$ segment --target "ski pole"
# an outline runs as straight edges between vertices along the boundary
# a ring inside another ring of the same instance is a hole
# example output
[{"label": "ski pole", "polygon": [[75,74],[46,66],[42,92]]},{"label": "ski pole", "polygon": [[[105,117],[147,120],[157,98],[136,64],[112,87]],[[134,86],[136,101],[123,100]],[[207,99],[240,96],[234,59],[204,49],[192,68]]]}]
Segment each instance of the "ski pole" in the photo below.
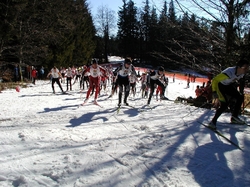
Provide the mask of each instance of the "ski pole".
[{"label": "ski pole", "polygon": [[189,112],[189,113],[182,117],[183,118],[184,118],[191,114],[197,110],[201,108],[207,104],[209,104],[211,100],[208,102],[203,103],[203,104],[192,111]]}]

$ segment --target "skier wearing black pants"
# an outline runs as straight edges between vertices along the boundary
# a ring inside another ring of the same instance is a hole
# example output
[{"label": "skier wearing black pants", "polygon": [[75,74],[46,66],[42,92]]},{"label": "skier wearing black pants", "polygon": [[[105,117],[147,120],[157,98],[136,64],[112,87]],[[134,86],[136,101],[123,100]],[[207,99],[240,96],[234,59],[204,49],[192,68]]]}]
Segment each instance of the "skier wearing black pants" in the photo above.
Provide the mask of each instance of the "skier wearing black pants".
[{"label": "skier wearing black pants", "polygon": [[231,123],[238,124],[245,124],[244,120],[240,119],[239,117],[242,103],[244,102],[244,97],[245,75],[249,70],[249,61],[245,59],[241,59],[237,62],[236,66],[230,67],[224,70],[219,74],[212,79],[212,90],[214,101],[213,100],[214,105],[217,109],[215,114],[212,120],[209,124],[209,128],[216,129],[216,124],[218,119],[221,115],[228,107],[233,99],[234,100],[236,101],[235,105],[232,111],[231,122]]},{"label": "skier wearing black pants", "polygon": [[128,106],[127,99],[129,95],[130,90],[129,77],[130,74],[136,74],[136,72],[133,65],[131,64],[131,60],[129,59],[125,59],[125,62],[114,71],[114,75],[118,74],[117,75],[117,83],[119,87],[118,102],[118,106],[121,106],[122,95],[124,91],[125,93],[124,100],[124,104]]},{"label": "skier wearing black pants", "polygon": [[147,84],[148,84],[150,88],[150,92],[148,100],[148,103],[147,104],[149,105],[155,89],[155,84],[160,86],[162,88],[162,92],[161,99],[168,99],[164,96],[165,90],[165,86],[159,79],[160,77],[164,75],[164,69],[163,67],[159,67],[157,71],[154,70],[149,72],[149,75]]},{"label": "skier wearing black pants", "polygon": [[63,94],[64,93],[65,93],[63,90],[59,80],[59,78],[63,77],[62,76],[59,70],[54,66],[48,74],[47,77],[51,76],[52,78],[52,87],[53,93],[55,93],[54,84],[56,82],[61,90]]}]

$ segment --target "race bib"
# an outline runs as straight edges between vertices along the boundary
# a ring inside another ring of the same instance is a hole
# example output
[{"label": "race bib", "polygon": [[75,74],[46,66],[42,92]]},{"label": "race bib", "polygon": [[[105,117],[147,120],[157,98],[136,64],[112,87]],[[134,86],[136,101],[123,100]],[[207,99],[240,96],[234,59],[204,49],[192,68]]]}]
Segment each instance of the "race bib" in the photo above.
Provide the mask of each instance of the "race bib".
[{"label": "race bib", "polygon": [[126,68],[123,73],[125,77],[126,76],[127,76],[129,72]]},{"label": "race bib", "polygon": [[93,69],[93,75],[94,77],[98,76],[98,74],[97,69]]}]

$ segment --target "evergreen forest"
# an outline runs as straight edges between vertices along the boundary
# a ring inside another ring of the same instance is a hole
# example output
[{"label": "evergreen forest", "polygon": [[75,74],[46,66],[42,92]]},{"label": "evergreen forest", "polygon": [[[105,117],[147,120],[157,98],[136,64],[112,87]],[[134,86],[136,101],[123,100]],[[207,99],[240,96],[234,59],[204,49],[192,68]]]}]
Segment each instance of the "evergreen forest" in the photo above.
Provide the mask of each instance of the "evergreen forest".
[{"label": "evergreen forest", "polygon": [[[210,15],[210,19],[186,11],[176,14],[176,8],[180,9],[181,5],[178,0],[166,0],[161,8],[153,6],[149,0],[143,0],[143,7],[137,7],[132,0],[121,0],[123,5],[118,12],[114,12],[105,7],[99,10],[98,15],[92,15],[87,0],[0,0],[0,68],[2,73],[7,68],[18,63],[20,67],[28,65],[38,67],[42,66],[47,70],[54,66],[60,67],[81,66],[88,64],[92,58],[98,58],[100,63],[107,63],[107,56],[112,55],[131,58],[136,66],[163,66],[167,69],[174,69],[187,68],[202,72],[209,71],[216,73],[228,66],[234,65],[239,58],[249,58],[250,45],[250,26],[249,22],[250,0],[206,0],[207,4],[217,8],[220,16],[215,15],[204,7],[200,6],[200,12],[204,11]],[[117,28],[116,34],[111,33],[114,23]],[[199,1],[192,0],[199,6]],[[114,17],[118,17],[116,21],[112,21]]]}]

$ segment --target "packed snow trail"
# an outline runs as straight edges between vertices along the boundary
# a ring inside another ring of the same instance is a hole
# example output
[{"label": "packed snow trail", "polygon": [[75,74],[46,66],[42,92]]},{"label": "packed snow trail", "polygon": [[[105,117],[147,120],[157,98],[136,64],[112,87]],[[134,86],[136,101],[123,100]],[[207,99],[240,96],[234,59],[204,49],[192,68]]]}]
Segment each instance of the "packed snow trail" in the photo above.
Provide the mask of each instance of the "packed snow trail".
[{"label": "packed snow trail", "polygon": [[[0,116],[0,162],[1,166],[0,175],[0,186],[7,187],[12,186],[87,187],[100,186],[105,187],[144,186],[172,187],[250,186],[250,173],[249,169],[250,161],[250,127],[222,125],[229,122],[230,114],[226,113],[219,118],[218,129],[226,136],[244,148],[244,153],[196,122],[198,121],[211,121],[214,111],[167,101],[157,101],[153,97],[150,106],[153,109],[141,112],[135,109],[145,106],[148,100],[140,98],[141,94],[137,93],[138,97],[130,97],[128,103],[135,108],[122,108],[117,115],[116,111],[118,95],[114,95],[110,100],[107,95],[101,92],[98,102],[104,108],[91,104],[78,108],[86,96],[86,91],[82,91],[82,98],[80,98],[79,85],[75,84],[70,94],[56,94],[52,95],[51,86],[48,81],[37,81],[35,85],[31,85],[27,88],[22,88],[19,93],[14,90],[5,90],[0,95],[2,102]],[[177,80],[169,83],[167,97],[173,100],[179,95],[187,97],[194,94],[195,83],[191,84],[189,89],[184,89],[185,82]],[[249,124],[249,118],[246,119]]]}]

